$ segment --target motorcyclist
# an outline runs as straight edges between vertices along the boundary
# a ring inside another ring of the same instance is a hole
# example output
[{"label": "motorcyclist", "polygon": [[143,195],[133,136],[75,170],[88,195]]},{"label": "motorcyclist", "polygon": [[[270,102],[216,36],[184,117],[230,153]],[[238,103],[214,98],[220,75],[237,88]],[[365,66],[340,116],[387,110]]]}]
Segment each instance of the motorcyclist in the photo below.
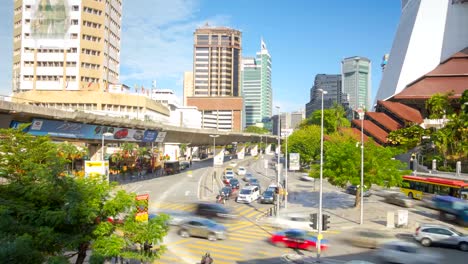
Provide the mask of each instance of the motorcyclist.
[{"label": "motorcyclist", "polygon": [[210,253],[206,253],[203,257],[202,255],[202,259],[200,264],[211,264],[213,263],[213,259],[211,258]]},{"label": "motorcyclist", "polygon": [[218,202],[222,202],[224,204],[227,199],[227,196],[226,195],[222,190],[217,196],[216,198]]}]

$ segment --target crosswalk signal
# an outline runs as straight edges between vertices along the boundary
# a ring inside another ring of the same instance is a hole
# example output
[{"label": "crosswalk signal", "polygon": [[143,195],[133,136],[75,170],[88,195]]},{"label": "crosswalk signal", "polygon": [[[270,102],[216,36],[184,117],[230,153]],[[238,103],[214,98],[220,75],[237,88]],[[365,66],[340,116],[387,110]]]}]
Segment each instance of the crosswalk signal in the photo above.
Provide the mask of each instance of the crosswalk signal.
[{"label": "crosswalk signal", "polygon": [[322,227],[323,231],[324,231],[330,228],[329,223],[330,225],[330,219],[329,221],[330,216],[325,214],[322,217],[322,221],[323,229]]},{"label": "crosswalk signal", "polygon": [[310,214],[310,220],[311,222],[310,227],[312,227],[312,229],[316,229],[314,230],[318,229],[318,225],[317,227],[318,221],[318,217],[317,213],[312,213],[314,214]]}]

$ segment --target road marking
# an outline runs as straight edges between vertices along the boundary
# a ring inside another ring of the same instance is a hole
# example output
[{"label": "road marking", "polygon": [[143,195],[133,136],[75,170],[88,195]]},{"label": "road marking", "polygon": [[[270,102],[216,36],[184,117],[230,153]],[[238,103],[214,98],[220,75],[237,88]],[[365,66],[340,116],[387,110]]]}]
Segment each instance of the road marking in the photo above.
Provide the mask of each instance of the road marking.
[{"label": "road marking", "polygon": [[[224,254],[228,254],[237,256],[241,256],[245,255],[245,254],[239,251],[232,251],[232,249],[228,249],[229,251],[225,250],[227,249],[217,248],[217,245],[214,245],[210,247],[210,253],[213,252],[220,252]],[[206,250],[206,246],[204,245],[189,244],[187,247],[196,249],[205,250]],[[242,250],[242,248],[237,248],[237,250]]]},{"label": "road marking", "polygon": [[[228,260],[232,260],[234,261],[239,260],[239,257],[228,256],[219,254],[220,253],[213,252],[215,253],[210,252],[210,254],[216,262],[217,263],[222,263],[217,260],[219,259]],[[202,250],[197,249],[193,249],[187,248],[186,251],[197,254],[198,255],[202,255],[207,252],[206,249]],[[210,248],[210,250],[213,250],[213,248]]]},{"label": "road marking", "polygon": [[254,225],[253,224],[249,222],[250,223],[243,224],[245,225],[240,225],[230,229],[228,229],[229,232],[236,231],[236,230],[250,226]]},{"label": "road marking", "polygon": [[186,239],[182,239],[174,242],[164,243],[165,246],[170,246],[168,245],[172,246],[184,243],[190,240],[190,238],[184,238]]},{"label": "road marking", "polygon": [[[235,246],[231,246],[219,244],[216,244],[217,247],[229,249],[234,250],[239,250],[240,248]],[[202,244],[212,246],[214,245],[214,243],[210,241],[197,241],[196,244]]]},{"label": "road marking", "polygon": [[261,214],[263,213],[258,211],[255,210],[255,211],[248,214],[244,215],[244,217],[250,218],[256,215]]}]

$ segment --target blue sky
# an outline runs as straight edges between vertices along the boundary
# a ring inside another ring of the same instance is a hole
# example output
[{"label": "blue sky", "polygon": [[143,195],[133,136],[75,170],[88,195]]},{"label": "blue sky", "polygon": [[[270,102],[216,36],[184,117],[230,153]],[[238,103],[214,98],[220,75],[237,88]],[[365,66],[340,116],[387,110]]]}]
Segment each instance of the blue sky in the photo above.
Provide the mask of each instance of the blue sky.
[{"label": "blue sky", "polygon": [[[335,74],[340,72],[340,63],[343,58],[353,56],[363,56],[372,60],[372,96],[375,97],[381,77],[380,63],[383,55],[390,51],[394,35],[398,25],[401,10],[400,1],[394,0],[325,0],[290,0],[286,1],[260,0],[144,0],[134,1],[124,0],[123,9],[121,56],[121,81],[132,87],[136,84],[151,87],[151,80],[157,80],[157,87],[173,89],[180,98],[182,94],[183,72],[192,69],[193,51],[193,33],[195,28],[206,23],[239,29],[243,32],[242,51],[243,56],[253,56],[260,48],[260,40],[262,36],[272,57],[273,69],[272,77],[274,105],[280,106],[282,111],[295,111],[303,108],[309,100],[309,96],[315,75],[319,73]],[[0,12],[0,95],[9,95],[11,90],[12,28],[13,0],[3,2]]]}]

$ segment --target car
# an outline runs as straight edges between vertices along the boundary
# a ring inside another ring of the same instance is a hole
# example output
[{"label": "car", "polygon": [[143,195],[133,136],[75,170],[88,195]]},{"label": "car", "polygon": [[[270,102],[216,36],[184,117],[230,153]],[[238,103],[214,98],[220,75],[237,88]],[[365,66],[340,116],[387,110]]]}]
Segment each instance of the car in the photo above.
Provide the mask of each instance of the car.
[{"label": "car", "polygon": [[250,173],[246,173],[244,177],[243,176],[243,181],[247,182],[251,181],[249,180],[255,177]]},{"label": "car", "polygon": [[228,219],[233,219],[237,217],[233,214],[225,207],[220,204],[212,203],[199,203],[197,204],[196,204],[194,213],[199,216],[205,217],[207,218]]},{"label": "car", "polygon": [[248,186],[257,186],[259,190],[260,192],[261,190],[261,185],[258,179],[254,178],[253,178],[245,185]]},{"label": "car", "polygon": [[344,240],[350,244],[357,247],[368,248],[374,249],[379,248],[381,245],[396,239],[395,237],[388,234],[383,231],[374,230],[368,229],[361,229],[363,230],[358,230],[350,233]]},{"label": "car", "polygon": [[[311,250],[315,250],[317,247],[317,238],[306,231],[298,229],[287,229],[273,234],[270,239],[271,243],[279,247],[284,247],[298,249]],[[320,242],[320,249],[325,251],[328,247],[328,241],[323,238]]]},{"label": "car", "polygon": [[298,213],[292,213],[285,215],[281,215],[278,217],[274,216],[265,218],[261,220],[262,224],[276,228],[282,229],[286,229],[297,228],[302,230],[313,231],[311,224],[309,215]]},{"label": "car", "polygon": [[437,245],[444,246],[455,247],[463,251],[468,251],[468,236],[450,227],[444,225],[434,224],[423,224],[416,229],[415,233],[414,238],[424,246],[428,247],[432,245]]},{"label": "car", "polygon": [[243,167],[239,167],[237,171],[237,173],[240,177],[241,176],[246,174],[246,169]]},{"label": "car", "polygon": [[384,199],[385,202],[403,207],[410,208],[414,206],[414,203],[412,199],[401,193],[391,193],[387,195],[386,195]]},{"label": "car", "polygon": [[305,181],[309,181],[314,182],[315,180],[315,178],[311,177],[310,177],[308,173],[304,173],[302,174],[301,175],[300,180]]},{"label": "car", "polygon": [[186,161],[181,161],[180,164],[180,170],[184,170],[190,167],[190,162]]},{"label": "car", "polygon": [[267,190],[261,195],[260,199],[260,203],[265,204],[269,203],[270,204],[274,204],[276,200],[276,195],[274,191],[272,190]]},{"label": "car", "polygon": [[178,226],[187,220],[194,217],[194,215],[188,212],[178,211],[164,210],[166,211],[159,211],[154,213],[150,213],[149,215],[149,219],[151,219],[159,215],[160,214],[165,214],[169,216],[168,224],[174,226]]},{"label": "car", "polygon": [[228,171],[224,174],[223,178],[223,182],[226,184],[229,184],[230,180],[233,179],[234,179],[234,173],[232,171]]},{"label": "car", "polygon": [[215,241],[219,239],[227,239],[227,230],[225,226],[215,222],[214,220],[199,218],[201,219],[192,219],[185,222],[181,225],[178,234],[183,237],[201,237],[206,238],[211,241]]},{"label": "car", "polygon": [[232,189],[236,189],[236,190],[240,188],[240,184],[238,179],[234,178],[230,179],[228,184],[226,184],[232,188]]},{"label": "car", "polygon": [[223,187],[220,191],[220,195],[224,195],[228,199],[232,196],[233,192],[233,190],[231,186],[227,185]]},{"label": "car", "polygon": [[230,167],[236,167],[237,166],[237,162],[233,161],[232,160],[229,164]]},{"label": "car", "polygon": [[239,193],[237,197],[236,201],[240,203],[250,203],[258,199],[260,195],[259,187],[257,186],[247,186],[243,188],[242,188]]},{"label": "car", "polygon": [[224,173],[229,172],[227,171],[232,171],[233,173],[233,168],[231,167],[226,167],[224,171]]},{"label": "car", "polygon": [[[346,188],[346,193],[353,195],[357,195],[357,192],[358,186],[355,185],[351,185]],[[364,185],[364,197],[369,197],[373,194],[368,190],[367,191]]]},{"label": "car", "polygon": [[416,244],[408,242],[400,241],[393,241],[384,244],[376,251],[375,255],[381,262],[388,263],[415,264],[431,264],[444,263],[442,256],[436,252],[425,251],[418,247]]}]

